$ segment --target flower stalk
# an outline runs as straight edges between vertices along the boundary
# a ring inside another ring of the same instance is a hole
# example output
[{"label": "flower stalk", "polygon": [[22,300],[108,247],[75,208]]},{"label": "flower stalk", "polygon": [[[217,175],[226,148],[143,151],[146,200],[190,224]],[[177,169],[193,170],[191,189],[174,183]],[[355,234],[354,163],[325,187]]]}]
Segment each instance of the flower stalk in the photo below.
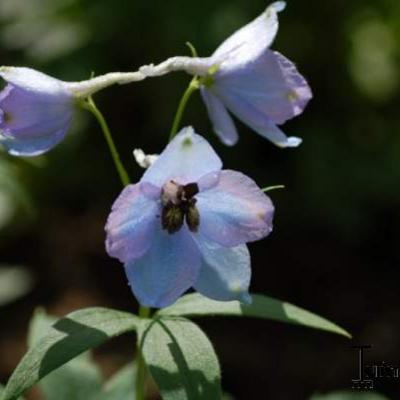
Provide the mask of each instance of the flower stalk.
[{"label": "flower stalk", "polygon": [[195,91],[199,89],[200,86],[198,78],[195,76],[191,81],[188,86],[181,99],[179,103],[177,111],[175,115],[170,133],[169,140],[170,142],[174,138],[177,133],[185,110],[188,102],[191,96]]},{"label": "flower stalk", "polygon": [[265,193],[273,190],[281,189],[285,189],[285,186],[283,185],[277,185],[273,186],[269,186],[261,189],[261,191]]},{"label": "flower stalk", "polygon": [[[135,400],[145,400],[145,394],[147,375],[147,371],[144,358],[140,346],[138,342],[137,349],[137,357],[138,363],[136,371],[135,390]],[[151,313],[151,309],[147,307],[140,306],[139,311],[139,318],[148,318]]]},{"label": "flower stalk", "polygon": [[98,122],[103,132],[116,168],[123,186],[127,186],[130,182],[129,176],[120,159],[119,153],[115,145],[111,132],[105,119],[103,115],[97,107],[92,97],[90,95],[84,103],[83,102],[83,107],[90,111],[94,115]]}]

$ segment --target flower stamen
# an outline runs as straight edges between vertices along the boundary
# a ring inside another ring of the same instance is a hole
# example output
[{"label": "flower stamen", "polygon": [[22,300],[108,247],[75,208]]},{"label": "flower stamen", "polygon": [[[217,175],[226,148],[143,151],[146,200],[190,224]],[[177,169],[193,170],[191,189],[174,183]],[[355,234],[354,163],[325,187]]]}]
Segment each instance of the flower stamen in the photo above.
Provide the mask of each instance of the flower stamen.
[{"label": "flower stamen", "polygon": [[180,185],[172,180],[164,184],[161,196],[161,202],[163,207],[162,211],[161,220],[162,228],[170,234],[178,232],[181,228],[184,222],[186,222],[190,231],[196,232],[200,223],[200,215],[195,205],[197,201],[194,196],[199,192],[199,189],[197,183],[190,183],[186,185]]}]

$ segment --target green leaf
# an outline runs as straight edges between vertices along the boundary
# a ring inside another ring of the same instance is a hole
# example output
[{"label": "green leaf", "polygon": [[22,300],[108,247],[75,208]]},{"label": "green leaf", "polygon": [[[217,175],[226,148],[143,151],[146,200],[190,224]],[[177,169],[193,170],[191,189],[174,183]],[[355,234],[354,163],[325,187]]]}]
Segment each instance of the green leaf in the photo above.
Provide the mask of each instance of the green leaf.
[{"label": "green leaf", "polygon": [[384,396],[377,393],[371,392],[365,392],[363,393],[351,391],[338,391],[327,394],[323,395],[318,394],[313,396],[310,400],[390,400]]},{"label": "green leaf", "polygon": [[101,396],[101,400],[135,400],[135,388],[136,368],[137,368],[135,363],[130,363],[124,367],[119,371],[111,377],[104,387],[103,392]]},{"label": "green leaf", "polygon": [[74,312],[56,322],[44,337],[37,342],[35,346],[28,351],[19,364],[10,378],[3,395],[2,400],[14,400],[37,382],[59,367],[85,351],[101,344],[113,337],[136,329],[140,323],[139,318],[132,314],[104,308],[89,308]]},{"label": "green leaf", "polygon": [[220,382],[220,369],[217,357],[211,343],[201,329],[191,321],[181,318],[158,318],[148,322],[146,326],[142,326],[139,332],[139,343],[147,366],[157,385],[164,400],[220,400],[222,396]]},{"label": "green leaf", "polygon": [[[0,384],[0,399],[3,394],[5,387],[4,385]],[[25,400],[21,397],[19,397],[18,400]]]},{"label": "green leaf", "polygon": [[252,317],[275,320],[283,322],[327,331],[345,336],[351,338],[349,333],[337,325],[313,313],[286,302],[262,295],[252,295],[252,304],[248,305],[236,301],[222,302],[209,299],[199,294],[195,293],[184,296],[171,306],[158,311],[158,315],[193,316],[225,315],[230,316],[237,316]]},{"label": "green leaf", "polygon": [[[102,386],[102,377],[99,369],[92,361],[89,353],[87,352],[70,361],[51,373],[40,381],[40,387],[46,399],[51,400],[91,400],[89,399],[98,400]],[[30,325],[29,335],[28,339],[30,347],[34,347],[48,331],[57,319],[46,314],[42,309],[36,311]]]},{"label": "green leaf", "polygon": [[30,348],[35,346],[47,333],[54,323],[56,323],[58,318],[48,315],[43,308],[37,308],[34,313],[32,318],[30,322],[28,334],[28,347]]}]

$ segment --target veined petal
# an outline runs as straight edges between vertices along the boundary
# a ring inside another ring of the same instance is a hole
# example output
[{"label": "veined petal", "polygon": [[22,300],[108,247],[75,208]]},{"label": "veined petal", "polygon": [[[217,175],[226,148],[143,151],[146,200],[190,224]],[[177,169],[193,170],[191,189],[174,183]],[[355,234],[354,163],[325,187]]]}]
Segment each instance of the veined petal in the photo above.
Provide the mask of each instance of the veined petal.
[{"label": "veined petal", "polygon": [[216,171],[218,172],[213,172],[203,176],[197,182],[199,189],[199,191],[204,191],[210,189],[216,185],[218,183],[220,175],[220,171]]},{"label": "veined petal", "polygon": [[0,71],[0,76],[7,80],[8,84],[0,93],[0,108],[2,117],[0,121],[0,141],[6,148],[10,154],[22,156],[34,156],[44,153],[59,143],[64,137],[70,127],[74,111],[74,98],[63,86],[62,82],[36,71],[26,68],[2,67]]},{"label": "veined petal", "polygon": [[274,210],[272,202],[260,189],[255,182],[243,174],[235,171],[223,170],[220,174],[220,178],[218,184],[209,190],[200,193],[196,196],[197,200],[196,205],[200,214],[200,220],[199,231],[208,239],[217,242],[223,246],[232,247],[244,243],[260,239],[268,235],[272,229],[272,221]]},{"label": "veined petal", "polygon": [[296,147],[302,143],[302,139],[297,137],[289,137],[269,119],[269,117],[255,108],[243,98],[236,97],[234,100],[228,100],[229,104],[226,105],[234,115],[245,124],[249,126],[250,128],[276,145],[283,148],[288,147]]},{"label": "veined petal", "polygon": [[0,120],[0,130],[5,130],[13,133],[12,135],[16,137],[26,136],[30,138],[44,136],[53,131],[57,131],[64,124],[69,123],[72,118],[73,110],[72,98],[61,97],[55,97],[42,93],[36,93],[24,90],[9,84],[0,92],[0,108],[3,114],[2,122]]},{"label": "veined petal", "polygon": [[182,228],[179,232],[173,234],[169,234],[165,231],[159,230],[155,233],[153,244],[149,251],[141,258],[126,265],[125,269],[132,291],[142,305],[159,308],[168,306],[177,300],[179,296],[192,286],[197,278],[200,266],[201,258],[200,253],[196,244],[186,228]]},{"label": "veined petal", "polygon": [[250,115],[243,103],[247,104],[249,108],[253,108],[255,112],[267,117],[273,124],[282,124],[288,120],[302,113],[312,96],[311,90],[306,81],[299,73],[294,64],[282,55],[267,49],[262,54],[236,69],[227,71],[221,70],[215,79],[215,83],[212,88],[230,110],[239,115],[245,111],[252,120],[256,117]]},{"label": "veined petal", "polygon": [[201,90],[201,95],[206,106],[208,111],[209,116],[212,122],[214,130],[223,143],[230,146],[236,144],[238,140],[238,134],[235,126],[231,117],[222,102],[212,92],[207,89],[203,87]]},{"label": "veined petal", "polygon": [[277,13],[285,8],[285,2],[279,1],[272,4],[259,16],[254,20],[237,31],[221,44],[211,57],[217,62],[222,62],[223,68],[232,68],[239,63],[246,62],[246,60],[256,57],[272,44],[278,29],[278,20]]},{"label": "veined petal", "polygon": [[160,215],[160,204],[156,201],[145,194],[141,189],[141,184],[134,184],[126,187],[115,202],[105,228],[107,234],[106,243],[106,247],[108,254],[112,257],[118,258],[121,262],[126,263],[143,256],[152,245],[154,233],[158,224],[161,228]]},{"label": "veined petal", "polygon": [[150,183],[161,188],[169,179],[178,179],[180,184],[195,182],[203,176],[211,172],[219,171],[222,167],[222,162],[210,145],[204,138],[194,132],[193,128],[187,127],[182,130],[168,145],[158,158],[146,171],[143,176],[141,181]]},{"label": "veined petal", "polygon": [[197,242],[202,255],[202,263],[198,277],[194,285],[195,289],[202,294],[210,298],[221,301],[239,300],[248,304],[251,300],[248,290],[251,276],[250,261],[250,255],[247,246],[244,244],[230,248],[224,247],[200,237]]}]

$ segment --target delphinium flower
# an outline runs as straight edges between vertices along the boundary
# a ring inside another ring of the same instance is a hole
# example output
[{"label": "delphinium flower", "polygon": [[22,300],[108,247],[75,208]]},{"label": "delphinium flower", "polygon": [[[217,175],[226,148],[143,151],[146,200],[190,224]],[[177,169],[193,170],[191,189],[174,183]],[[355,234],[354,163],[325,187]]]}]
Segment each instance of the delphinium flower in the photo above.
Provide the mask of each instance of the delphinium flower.
[{"label": "delphinium flower", "polygon": [[78,102],[87,98],[95,92],[115,83],[128,83],[144,79],[143,75],[137,72],[129,73],[111,73],[81,82],[65,82],[29,68],[19,67],[0,67],[0,76],[8,83],[0,93],[0,142],[10,154],[22,156],[33,156],[41,154],[56,146],[65,136],[71,125]]},{"label": "delphinium flower", "polygon": [[277,126],[296,116],[301,113],[312,96],[311,91],[306,81],[298,72],[294,64],[278,52],[269,49],[276,35],[278,28],[277,12],[283,10],[285,2],[276,2],[267,8],[265,12],[253,21],[235,33],[222,43],[210,58],[212,64],[216,67],[216,72],[203,82],[201,89],[201,93],[214,127],[215,131],[224,143],[230,145],[235,144],[238,138],[238,134],[227,109],[256,132],[282,147],[293,147],[301,143],[301,139],[294,137],[287,137]]},{"label": "delphinium flower", "polygon": [[139,70],[147,76],[163,75],[173,70],[184,70],[191,74],[200,76],[199,82],[200,90],[215,132],[226,145],[234,145],[238,139],[238,133],[229,112],[262,136],[281,147],[293,147],[301,144],[301,139],[294,137],[287,137],[278,126],[301,113],[313,95],[305,79],[299,73],[294,64],[281,54],[269,49],[278,31],[278,12],[284,9],[285,3],[280,1],[272,4],[257,18],[237,31],[220,45],[211,57],[203,58],[174,57],[157,66],[144,66]]},{"label": "delphinium flower", "polygon": [[31,156],[42,154],[59,143],[64,137],[70,127],[74,110],[74,96],[65,86],[63,82],[37,71],[27,68],[2,67],[0,71],[0,76],[8,83],[0,93],[0,141],[12,155]]},{"label": "delphinium flower", "polygon": [[151,165],[138,183],[126,186],[114,204],[106,225],[106,248],[110,256],[117,258],[123,263],[132,290],[142,305],[154,307],[164,307],[170,304],[191,287],[206,296],[221,301],[234,300],[249,301],[250,257],[246,243],[263,238],[271,232],[274,208],[270,200],[251,179],[239,172],[222,169],[221,160],[206,140],[197,134],[190,127],[182,130]]}]

